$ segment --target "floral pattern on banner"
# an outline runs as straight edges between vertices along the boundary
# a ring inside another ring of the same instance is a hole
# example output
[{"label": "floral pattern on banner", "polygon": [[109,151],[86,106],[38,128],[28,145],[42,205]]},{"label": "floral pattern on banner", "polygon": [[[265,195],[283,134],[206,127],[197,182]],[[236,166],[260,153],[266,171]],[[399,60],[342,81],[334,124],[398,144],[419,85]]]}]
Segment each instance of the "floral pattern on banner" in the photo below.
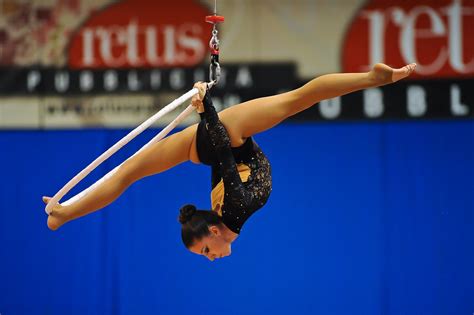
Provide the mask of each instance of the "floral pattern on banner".
[{"label": "floral pattern on banner", "polygon": [[1,0],[0,5],[0,66],[28,66],[32,65],[53,66],[66,66],[67,56],[66,50],[72,34],[92,13],[115,1],[109,0],[43,0],[39,1],[23,0]]}]

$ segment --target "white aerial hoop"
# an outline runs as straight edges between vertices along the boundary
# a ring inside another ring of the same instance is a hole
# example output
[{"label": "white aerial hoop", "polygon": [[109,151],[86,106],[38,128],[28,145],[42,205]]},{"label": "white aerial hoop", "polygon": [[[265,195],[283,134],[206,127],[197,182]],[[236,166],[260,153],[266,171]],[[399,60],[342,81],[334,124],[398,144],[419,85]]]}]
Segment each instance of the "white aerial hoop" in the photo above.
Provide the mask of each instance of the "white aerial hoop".
[{"label": "white aerial hoop", "polygon": [[[53,196],[46,206],[45,210],[48,215],[51,214],[54,207],[61,199],[65,195],[91,172],[125,145],[149,127],[155,122],[195,95],[199,93],[198,89],[194,88],[166,106],[154,115],[137,127],[111,147],[91,163],[84,169],[74,177],[61,189]],[[189,105],[186,109],[157,135],[140,149],[136,154],[151,144],[159,141],[162,139],[172,130],[187,116],[193,111],[193,106]]]},{"label": "white aerial hoop", "polygon": [[[111,147],[75,176],[51,198],[45,208],[46,213],[49,215],[52,213],[53,209],[65,195],[90,173],[102,163],[109,158],[120,149],[162,117],[172,111],[179,106],[184,103],[195,95],[199,93],[198,88],[194,88],[173,101],[137,127]],[[206,21],[214,25],[212,33],[212,37],[210,43],[211,53],[210,76],[210,82],[206,84],[209,90],[219,81],[220,73],[220,66],[218,61],[219,49],[219,41],[217,37],[218,33],[216,28],[217,24],[224,21],[224,17],[216,15],[216,4],[215,2],[214,15],[206,17]],[[193,105],[188,105],[188,107],[183,111],[168,125],[151,140],[138,151],[133,156],[140,152],[150,145],[163,139],[172,130],[186,117],[194,110]],[[84,196],[94,189],[97,184],[104,180],[120,167],[120,165],[107,174],[94,184],[70,199],[63,204],[67,204]]]}]

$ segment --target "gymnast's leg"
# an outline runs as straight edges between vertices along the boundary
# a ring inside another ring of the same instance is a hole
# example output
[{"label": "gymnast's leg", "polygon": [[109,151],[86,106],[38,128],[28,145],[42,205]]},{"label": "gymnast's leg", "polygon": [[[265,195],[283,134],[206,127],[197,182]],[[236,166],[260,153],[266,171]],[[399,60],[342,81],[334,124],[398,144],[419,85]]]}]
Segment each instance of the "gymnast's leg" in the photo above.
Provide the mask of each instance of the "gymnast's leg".
[{"label": "gymnast's leg", "polygon": [[363,89],[371,88],[395,82],[411,74],[417,65],[411,64],[399,69],[395,69],[383,64],[377,64],[370,72],[364,73],[350,73],[332,74],[324,75],[314,79],[298,89],[278,95],[251,100],[229,108],[219,113],[220,119],[228,131],[233,146],[237,146],[243,143],[246,138],[270,128],[287,118],[300,112],[325,99],[329,99]]},{"label": "gymnast's leg", "polygon": [[[163,172],[183,162],[190,160],[194,162],[198,162],[195,146],[195,138],[197,125],[193,125],[158,142],[151,145],[144,150],[133,156],[114,169],[88,189],[86,194],[82,193],[75,197],[65,202],[61,205],[57,205],[53,208],[53,212],[49,215],[47,224],[50,229],[55,230],[65,223],[76,218],[83,216],[102,208],[113,202],[116,199],[134,182],[144,177]],[[43,197],[44,202],[48,203],[50,197]]]}]

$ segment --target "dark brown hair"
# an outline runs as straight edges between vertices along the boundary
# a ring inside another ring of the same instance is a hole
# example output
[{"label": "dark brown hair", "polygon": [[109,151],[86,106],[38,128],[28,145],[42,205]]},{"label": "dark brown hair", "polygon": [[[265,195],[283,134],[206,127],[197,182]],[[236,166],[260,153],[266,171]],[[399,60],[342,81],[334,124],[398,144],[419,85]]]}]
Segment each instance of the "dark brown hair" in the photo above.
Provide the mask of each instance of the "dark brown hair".
[{"label": "dark brown hair", "polygon": [[221,219],[214,211],[204,210],[199,210],[193,205],[189,204],[184,206],[180,210],[180,214],[178,219],[182,226],[181,233],[182,238],[184,245],[188,248],[190,248],[196,240],[199,240],[206,236],[210,234],[209,229],[210,226],[218,226],[223,223]]}]

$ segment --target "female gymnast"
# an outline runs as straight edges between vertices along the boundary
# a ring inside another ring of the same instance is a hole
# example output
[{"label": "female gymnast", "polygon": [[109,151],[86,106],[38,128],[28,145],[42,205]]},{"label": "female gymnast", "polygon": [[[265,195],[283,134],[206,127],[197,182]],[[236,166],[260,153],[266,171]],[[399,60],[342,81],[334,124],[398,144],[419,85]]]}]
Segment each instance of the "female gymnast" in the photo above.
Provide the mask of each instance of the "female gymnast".
[{"label": "female gymnast", "polygon": [[[134,182],[144,177],[163,172],[181,163],[189,160],[195,163],[203,163],[212,167],[212,175],[211,210],[198,210],[192,205],[186,205],[180,209],[179,221],[182,225],[182,237],[184,245],[193,253],[206,256],[210,261],[230,255],[232,242],[238,237],[242,227],[248,218],[265,204],[270,194],[272,186],[270,164],[258,145],[253,141],[252,136],[269,128],[323,100],[341,96],[358,90],[376,87],[395,82],[408,76],[414,71],[416,64],[410,64],[402,68],[394,69],[384,64],[376,64],[369,73],[354,73],[328,74],[314,79],[303,86],[294,90],[277,95],[255,99],[230,107],[217,114],[214,108],[205,83],[195,83],[200,92],[192,98],[192,103],[201,117],[201,121],[152,145],[125,161],[87,194],[73,201],[55,205],[46,223],[50,229],[55,230],[67,222],[105,207],[116,199]],[[43,197],[43,201],[47,204],[51,197]]]}]

